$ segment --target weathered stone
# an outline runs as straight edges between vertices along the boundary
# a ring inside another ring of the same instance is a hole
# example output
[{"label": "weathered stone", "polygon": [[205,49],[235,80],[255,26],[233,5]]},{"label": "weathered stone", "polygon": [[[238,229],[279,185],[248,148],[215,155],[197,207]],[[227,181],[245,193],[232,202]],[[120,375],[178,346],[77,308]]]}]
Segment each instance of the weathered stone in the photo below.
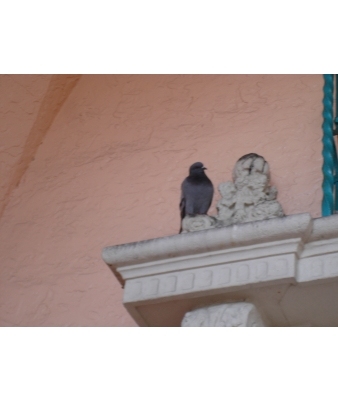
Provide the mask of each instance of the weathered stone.
[{"label": "weathered stone", "polygon": [[192,232],[197,231],[203,230],[215,227],[217,223],[217,218],[206,215],[198,215],[196,216],[185,216],[183,220],[182,221],[182,233]]},{"label": "weathered stone", "polygon": [[270,171],[269,166],[263,157],[253,153],[240,157],[235,166],[233,172],[233,182],[227,182],[219,184],[219,191],[222,197],[217,206],[218,212],[217,219],[221,221],[223,226],[239,223],[261,220],[278,217],[283,217],[284,213],[281,206],[277,200],[277,188],[270,186]]},{"label": "weathered stone", "polygon": [[182,327],[263,327],[264,324],[257,310],[253,304],[245,302],[239,302],[237,303],[228,303],[201,308],[186,313],[181,324]]},{"label": "weathered stone", "polygon": [[[200,308],[212,308],[216,305],[228,305],[247,300],[255,306],[264,320],[265,326],[338,326],[338,215],[314,219],[308,214],[298,214],[289,216],[185,234],[166,237],[105,248],[103,252],[103,258],[124,287],[123,303],[138,324],[142,326],[181,326],[184,315]],[[200,325],[224,324],[224,319],[218,309],[208,309],[211,314],[206,321],[199,317],[192,318]],[[232,314],[233,310],[226,312]]]}]

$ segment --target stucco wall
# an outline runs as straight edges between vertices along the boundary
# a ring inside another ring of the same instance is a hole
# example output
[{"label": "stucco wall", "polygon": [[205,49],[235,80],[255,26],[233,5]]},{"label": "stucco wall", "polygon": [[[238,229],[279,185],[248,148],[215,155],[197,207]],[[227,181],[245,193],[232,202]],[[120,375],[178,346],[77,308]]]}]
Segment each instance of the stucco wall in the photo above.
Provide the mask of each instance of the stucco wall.
[{"label": "stucco wall", "polygon": [[[309,212],[314,217],[320,216],[321,190],[321,147],[322,77],[318,75],[188,75],[177,76],[155,75],[125,76],[85,75],[72,87],[55,117],[16,189],[12,191],[0,223],[0,252],[2,259],[0,278],[0,325],[58,326],[63,325],[92,326],[126,326],[135,324],[122,306],[122,288],[101,258],[101,250],[105,246],[176,234],[180,226],[178,206],[181,182],[186,177],[189,164],[201,160],[208,168],[207,173],[215,186],[231,178],[231,171],[238,158],[247,153],[254,152],[264,156],[271,166],[272,182],[279,190],[278,199],[287,214]],[[33,116],[28,111],[32,106],[14,85],[8,84],[8,99],[2,99],[5,114],[15,93],[28,123]],[[13,141],[11,130],[1,129],[1,147],[8,148]],[[34,87],[37,92],[46,86],[45,76]],[[217,191],[210,214],[216,213],[215,206],[219,197]],[[15,127],[14,123],[8,121],[8,127]],[[32,77],[21,78],[30,81]]]},{"label": "stucco wall", "polygon": [[0,183],[0,210],[1,210],[12,178],[15,167],[22,154],[26,140],[37,116],[43,96],[47,89],[51,76],[49,75],[4,75],[0,77],[0,171],[1,180]]}]

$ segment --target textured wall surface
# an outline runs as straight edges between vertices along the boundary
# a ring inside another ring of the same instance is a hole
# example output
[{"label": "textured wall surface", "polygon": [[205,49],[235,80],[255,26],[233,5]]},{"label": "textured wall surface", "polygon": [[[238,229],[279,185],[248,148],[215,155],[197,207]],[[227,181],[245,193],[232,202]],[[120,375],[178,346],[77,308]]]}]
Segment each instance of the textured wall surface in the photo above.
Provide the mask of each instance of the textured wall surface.
[{"label": "textured wall surface", "polygon": [[[286,214],[309,212],[314,217],[320,216],[321,190],[321,147],[322,77],[318,75],[190,75],[174,76],[158,75],[124,76],[85,75],[81,77],[61,107],[16,189],[12,192],[0,223],[0,252],[2,259],[0,278],[0,324],[4,326],[58,326],[65,325],[88,326],[127,326],[135,324],[122,306],[122,288],[101,258],[101,250],[105,246],[177,234],[179,229],[179,209],[180,185],[192,163],[201,160],[208,168],[207,173],[215,186],[230,179],[233,166],[241,155],[252,152],[262,155],[270,163],[272,182],[279,190],[278,199]],[[32,105],[17,93],[20,111],[31,125],[33,116],[27,111]],[[7,149],[13,141],[9,128],[1,133],[1,146]],[[216,213],[215,206],[219,198],[217,189],[210,215]],[[16,87],[9,85],[8,105]],[[46,85],[43,76],[38,86]]]},{"label": "textured wall surface", "polygon": [[19,184],[34,157],[48,130],[63,104],[79,79],[80,75],[56,75],[52,76],[44,75],[5,75],[0,77],[0,104],[1,120],[0,131],[4,140],[0,155],[1,177],[5,177],[0,184],[0,218],[9,201],[12,192]]},{"label": "textured wall surface", "polygon": [[23,152],[27,138],[36,118],[51,77],[50,75],[2,75],[0,78],[0,178],[0,210],[2,210],[6,195],[12,179],[15,168]]}]

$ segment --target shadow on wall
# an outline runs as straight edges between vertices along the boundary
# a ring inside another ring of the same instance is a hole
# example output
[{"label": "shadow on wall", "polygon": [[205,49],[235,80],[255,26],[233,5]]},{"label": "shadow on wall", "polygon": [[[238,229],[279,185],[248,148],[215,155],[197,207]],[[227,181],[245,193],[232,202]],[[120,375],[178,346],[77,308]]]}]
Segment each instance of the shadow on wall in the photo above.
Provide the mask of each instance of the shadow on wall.
[{"label": "shadow on wall", "polygon": [[21,155],[13,170],[13,173],[3,200],[0,206],[0,220],[7,205],[12,192],[19,184],[25,172],[28,168],[36,153],[39,146],[43,141],[47,133],[49,128],[68,97],[80,79],[81,75],[53,75],[51,79],[47,90],[42,102],[36,119],[29,133]]}]

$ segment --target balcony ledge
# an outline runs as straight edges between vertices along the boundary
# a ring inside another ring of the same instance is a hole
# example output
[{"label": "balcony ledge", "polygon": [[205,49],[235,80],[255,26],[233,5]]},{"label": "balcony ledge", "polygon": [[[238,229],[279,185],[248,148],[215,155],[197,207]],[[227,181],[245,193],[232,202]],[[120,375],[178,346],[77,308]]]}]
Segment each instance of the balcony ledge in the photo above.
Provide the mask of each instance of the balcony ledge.
[{"label": "balcony ledge", "polygon": [[225,303],[248,302],[255,306],[266,326],[338,326],[338,215],[313,220],[309,214],[300,214],[283,217],[177,235],[104,248],[102,254],[103,259],[124,287],[123,303],[136,322],[141,326],[180,326],[186,313],[198,308]]}]

